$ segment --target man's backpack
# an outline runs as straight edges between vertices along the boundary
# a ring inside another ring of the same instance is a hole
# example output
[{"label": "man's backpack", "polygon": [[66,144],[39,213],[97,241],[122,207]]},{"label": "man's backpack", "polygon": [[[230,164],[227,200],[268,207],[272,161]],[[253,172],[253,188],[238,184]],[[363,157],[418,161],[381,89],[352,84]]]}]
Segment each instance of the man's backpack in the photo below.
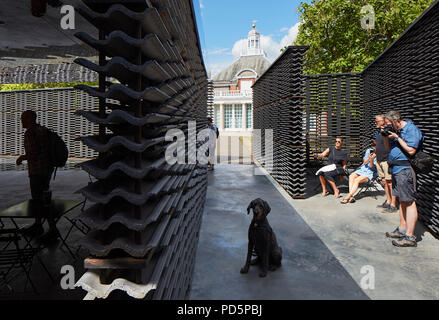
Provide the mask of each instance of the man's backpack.
[{"label": "man's backpack", "polygon": [[422,151],[418,151],[414,156],[408,157],[410,163],[416,173],[426,174],[432,171],[433,165],[433,158],[428,154]]},{"label": "man's backpack", "polygon": [[433,168],[433,158],[428,154],[423,151],[423,142],[422,140],[414,156],[409,155],[401,146],[401,150],[406,156],[411,166],[416,173],[427,174],[431,172]]},{"label": "man's backpack", "polygon": [[48,130],[49,152],[50,162],[51,160],[51,166],[55,168],[54,175],[55,180],[56,172],[57,168],[65,166],[68,158],[68,149],[65,143],[57,133],[49,129]]}]

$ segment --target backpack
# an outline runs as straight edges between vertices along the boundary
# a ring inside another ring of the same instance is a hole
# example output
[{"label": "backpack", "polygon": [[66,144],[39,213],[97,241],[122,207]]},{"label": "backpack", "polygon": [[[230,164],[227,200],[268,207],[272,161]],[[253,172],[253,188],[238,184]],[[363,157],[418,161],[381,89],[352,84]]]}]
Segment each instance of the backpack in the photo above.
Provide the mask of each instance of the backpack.
[{"label": "backpack", "polygon": [[433,158],[428,154],[422,151],[418,151],[414,156],[408,157],[410,163],[416,173],[427,174],[432,171],[433,165]]},{"label": "backpack", "polygon": [[49,147],[49,157],[51,162],[51,166],[55,168],[54,175],[54,179],[55,179],[57,167],[61,167],[65,166],[68,158],[68,149],[65,143],[57,133],[47,128],[48,135]]},{"label": "backpack", "polygon": [[432,171],[433,165],[433,158],[428,154],[423,151],[423,141],[422,139],[421,143],[416,152],[413,156],[409,155],[401,146],[401,150],[406,156],[411,166],[416,173],[427,174]]}]

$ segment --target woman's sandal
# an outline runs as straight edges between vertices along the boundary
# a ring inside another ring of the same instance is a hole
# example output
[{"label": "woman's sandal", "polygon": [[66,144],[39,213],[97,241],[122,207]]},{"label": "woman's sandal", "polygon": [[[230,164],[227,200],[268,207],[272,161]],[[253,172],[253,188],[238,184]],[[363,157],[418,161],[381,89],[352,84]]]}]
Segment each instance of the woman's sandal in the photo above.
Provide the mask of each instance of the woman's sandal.
[{"label": "woman's sandal", "polygon": [[348,200],[349,199],[344,198],[346,199],[341,200],[340,202],[341,204],[345,204],[350,203],[352,198]]},{"label": "woman's sandal", "polygon": [[324,194],[322,194],[322,197],[325,197],[329,195],[331,193],[328,191]]},{"label": "woman's sandal", "polygon": [[349,201],[349,203],[353,203],[357,201],[352,197]]}]

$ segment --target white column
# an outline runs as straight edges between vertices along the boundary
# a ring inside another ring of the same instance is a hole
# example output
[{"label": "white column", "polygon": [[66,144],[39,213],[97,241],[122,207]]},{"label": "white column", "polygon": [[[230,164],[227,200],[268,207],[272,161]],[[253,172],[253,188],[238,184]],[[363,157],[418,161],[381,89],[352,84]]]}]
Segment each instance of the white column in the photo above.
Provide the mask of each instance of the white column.
[{"label": "white column", "polygon": [[247,119],[246,114],[246,105],[244,102],[242,105],[242,125],[243,131],[246,130]]},{"label": "white column", "polygon": [[224,105],[222,102],[220,105],[220,129],[223,130],[224,130]]}]

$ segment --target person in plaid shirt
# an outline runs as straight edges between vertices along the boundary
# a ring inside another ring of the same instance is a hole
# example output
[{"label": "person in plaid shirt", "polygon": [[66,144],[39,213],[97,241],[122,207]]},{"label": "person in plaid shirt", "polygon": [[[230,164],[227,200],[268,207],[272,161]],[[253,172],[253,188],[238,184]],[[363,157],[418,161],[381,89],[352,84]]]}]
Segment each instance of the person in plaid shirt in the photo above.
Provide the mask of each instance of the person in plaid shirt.
[{"label": "person in plaid shirt", "polygon": [[16,164],[20,165],[25,159],[28,164],[28,173],[30,182],[31,196],[37,212],[35,223],[31,227],[27,228],[26,232],[31,235],[41,235],[44,231],[41,220],[43,217],[47,218],[49,225],[49,231],[43,237],[46,239],[56,238],[59,234],[53,217],[49,216],[44,212],[43,207],[44,202],[51,201],[49,189],[51,176],[54,168],[51,164],[50,157],[48,129],[36,123],[36,112],[29,110],[22,113],[21,118],[22,124],[26,131],[24,137],[24,142],[25,154],[18,157]]}]

